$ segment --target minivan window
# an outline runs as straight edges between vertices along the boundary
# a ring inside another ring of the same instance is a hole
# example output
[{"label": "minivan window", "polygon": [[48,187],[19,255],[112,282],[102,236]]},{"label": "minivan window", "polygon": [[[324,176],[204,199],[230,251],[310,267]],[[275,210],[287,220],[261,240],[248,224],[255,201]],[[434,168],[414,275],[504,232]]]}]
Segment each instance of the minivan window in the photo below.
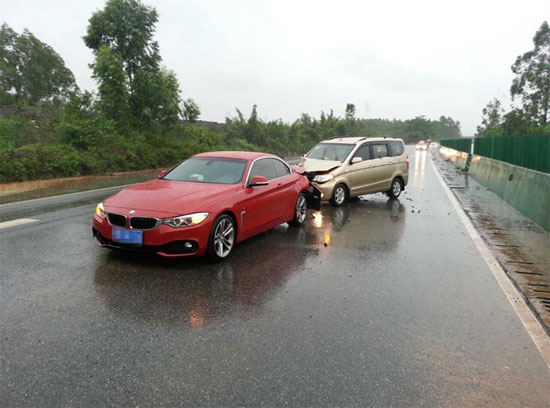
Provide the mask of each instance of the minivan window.
[{"label": "minivan window", "polygon": [[267,178],[267,180],[271,180],[278,177],[276,173],[275,167],[273,165],[273,159],[262,159],[255,161],[250,173],[249,180],[256,176],[261,176]]},{"label": "minivan window", "polygon": [[389,142],[391,152],[391,156],[398,156],[402,155],[404,151],[404,147],[402,142],[400,141],[391,141],[393,142]]},{"label": "minivan window", "polygon": [[354,144],[330,143],[320,143],[313,148],[306,157],[308,158],[322,160],[338,161],[343,162],[348,156],[355,146]]},{"label": "minivan window", "polygon": [[276,171],[277,177],[280,177],[285,176],[290,174],[290,170],[289,169],[284,163],[279,160],[275,159],[269,159],[272,160]]},{"label": "minivan window", "polygon": [[361,157],[363,161],[368,160],[371,158],[370,155],[370,148],[369,144],[365,144],[358,149],[355,154],[354,157]]},{"label": "minivan window", "polygon": [[374,159],[380,158],[383,157],[387,157],[388,155],[387,145],[385,144],[373,144],[372,147],[373,147],[373,151]]}]

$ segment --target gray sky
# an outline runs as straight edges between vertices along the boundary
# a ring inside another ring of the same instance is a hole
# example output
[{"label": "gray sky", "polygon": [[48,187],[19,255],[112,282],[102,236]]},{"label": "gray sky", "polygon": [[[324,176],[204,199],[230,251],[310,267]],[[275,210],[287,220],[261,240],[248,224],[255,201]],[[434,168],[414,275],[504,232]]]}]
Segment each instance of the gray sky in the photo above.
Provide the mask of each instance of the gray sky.
[{"label": "gray sky", "polygon": [[[514,1],[365,1],[207,0],[150,0],[143,3],[155,6],[160,14],[156,37],[159,42],[164,64],[178,74],[184,98],[192,97],[200,104],[203,120],[224,121],[238,106],[247,116],[253,104],[257,104],[261,118],[294,121],[303,111],[316,116],[333,108],[337,115],[342,115],[347,102],[355,103],[358,117],[406,119],[421,115],[436,119],[442,114],[461,121],[463,135],[472,135],[480,121],[482,108],[493,97],[501,98],[509,106],[509,88],[513,75],[509,68],[518,55],[532,49],[532,37],[545,19],[550,21],[550,8],[547,1],[530,0]],[[92,12],[102,7],[105,2],[96,0],[1,0],[0,19],[19,32],[25,27],[56,50],[74,73],[81,89],[96,89],[88,66],[93,56],[81,40]]]}]

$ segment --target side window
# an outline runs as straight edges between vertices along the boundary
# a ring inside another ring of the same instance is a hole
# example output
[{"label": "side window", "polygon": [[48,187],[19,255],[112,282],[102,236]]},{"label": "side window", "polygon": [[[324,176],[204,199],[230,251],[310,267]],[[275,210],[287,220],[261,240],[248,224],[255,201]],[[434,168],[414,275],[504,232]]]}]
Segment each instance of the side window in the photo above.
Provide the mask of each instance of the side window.
[{"label": "side window", "polygon": [[386,144],[373,144],[372,147],[373,147],[373,151],[374,159],[380,158],[389,156],[388,155],[388,151],[387,146]]},{"label": "side window", "polygon": [[398,141],[394,141],[389,143],[391,152],[391,156],[398,156],[402,155],[404,151],[404,147],[402,142]]},{"label": "side window", "polygon": [[280,177],[285,176],[290,174],[290,170],[289,169],[284,163],[279,160],[275,159],[270,159],[268,160],[272,160],[273,164],[274,165],[277,177]]},{"label": "side window", "polygon": [[265,177],[269,180],[277,178],[276,172],[271,159],[260,159],[255,162],[251,170],[249,180],[256,176],[260,176]]},{"label": "side window", "polygon": [[368,144],[364,144],[357,150],[354,156],[355,157],[361,157],[363,161],[371,159],[370,150],[370,145]]}]

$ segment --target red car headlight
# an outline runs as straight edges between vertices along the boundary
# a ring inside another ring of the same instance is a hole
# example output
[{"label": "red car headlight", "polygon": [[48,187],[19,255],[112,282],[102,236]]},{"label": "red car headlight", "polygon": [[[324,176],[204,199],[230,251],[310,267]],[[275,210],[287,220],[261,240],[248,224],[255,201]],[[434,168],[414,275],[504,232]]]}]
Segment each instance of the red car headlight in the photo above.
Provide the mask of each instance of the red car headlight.
[{"label": "red car headlight", "polygon": [[105,218],[107,214],[106,213],[102,203],[99,203],[96,207],[96,214],[101,218]]},{"label": "red car headlight", "polygon": [[202,213],[195,213],[171,218],[163,219],[163,223],[175,228],[197,225],[201,223],[206,219],[209,214],[207,211]]}]

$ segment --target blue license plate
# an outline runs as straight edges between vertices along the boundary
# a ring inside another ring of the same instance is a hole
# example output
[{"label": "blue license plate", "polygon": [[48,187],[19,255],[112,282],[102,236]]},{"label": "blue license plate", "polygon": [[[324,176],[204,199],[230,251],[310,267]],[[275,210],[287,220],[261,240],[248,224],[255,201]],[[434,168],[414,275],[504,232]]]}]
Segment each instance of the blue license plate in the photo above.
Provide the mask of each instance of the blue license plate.
[{"label": "blue license plate", "polygon": [[133,244],[142,245],[143,239],[143,232],[141,231],[128,230],[124,229],[112,228],[112,240],[116,242],[129,244]]}]

